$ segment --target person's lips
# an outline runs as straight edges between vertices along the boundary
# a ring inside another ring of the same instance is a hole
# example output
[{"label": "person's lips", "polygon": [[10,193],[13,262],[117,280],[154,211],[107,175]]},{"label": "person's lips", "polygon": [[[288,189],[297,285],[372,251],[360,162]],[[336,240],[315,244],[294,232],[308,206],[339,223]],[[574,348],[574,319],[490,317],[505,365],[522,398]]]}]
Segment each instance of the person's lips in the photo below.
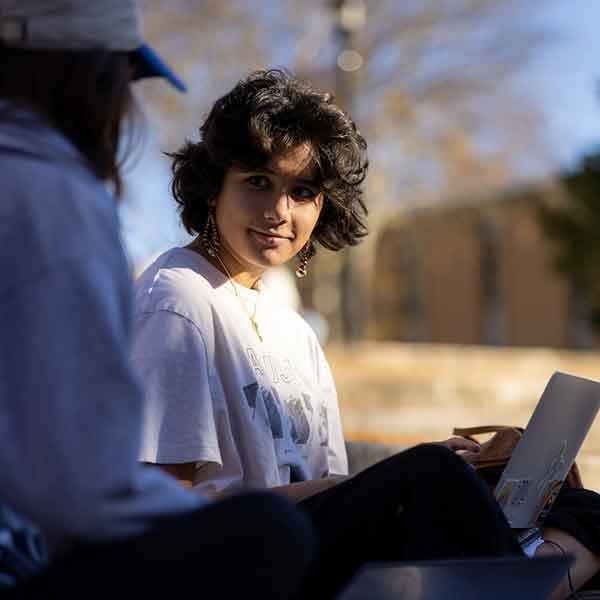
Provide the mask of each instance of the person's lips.
[{"label": "person's lips", "polygon": [[258,229],[251,228],[249,231],[252,238],[256,240],[261,245],[267,247],[276,247],[292,240],[292,236]]}]

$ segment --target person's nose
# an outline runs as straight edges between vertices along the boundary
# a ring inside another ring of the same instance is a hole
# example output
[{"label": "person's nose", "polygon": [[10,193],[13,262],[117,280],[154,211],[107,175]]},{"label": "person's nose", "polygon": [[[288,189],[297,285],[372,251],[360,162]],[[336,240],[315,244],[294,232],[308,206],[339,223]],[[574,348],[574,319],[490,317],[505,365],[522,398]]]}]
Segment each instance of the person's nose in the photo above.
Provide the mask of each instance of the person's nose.
[{"label": "person's nose", "polygon": [[292,207],[292,200],[287,189],[283,188],[276,192],[271,201],[272,203],[265,212],[265,218],[269,221],[274,222],[278,222],[286,221],[289,217]]}]

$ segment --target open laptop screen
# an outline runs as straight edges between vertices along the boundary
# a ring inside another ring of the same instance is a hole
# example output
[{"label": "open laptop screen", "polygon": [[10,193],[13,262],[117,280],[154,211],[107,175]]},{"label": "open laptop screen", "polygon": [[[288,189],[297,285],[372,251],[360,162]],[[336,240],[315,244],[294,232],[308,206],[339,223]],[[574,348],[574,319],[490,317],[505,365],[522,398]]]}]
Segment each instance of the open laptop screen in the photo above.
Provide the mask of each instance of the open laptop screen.
[{"label": "open laptop screen", "polygon": [[368,564],[360,570],[337,600],[438,600],[443,599],[484,600],[545,600],[566,574],[572,558],[560,555],[542,558],[508,557],[480,558],[428,561]]},{"label": "open laptop screen", "polygon": [[495,491],[495,495],[511,527],[517,529],[525,529],[540,525],[554,501],[597,414],[600,404],[600,383],[560,372],[552,375],[508,464],[503,472]]}]

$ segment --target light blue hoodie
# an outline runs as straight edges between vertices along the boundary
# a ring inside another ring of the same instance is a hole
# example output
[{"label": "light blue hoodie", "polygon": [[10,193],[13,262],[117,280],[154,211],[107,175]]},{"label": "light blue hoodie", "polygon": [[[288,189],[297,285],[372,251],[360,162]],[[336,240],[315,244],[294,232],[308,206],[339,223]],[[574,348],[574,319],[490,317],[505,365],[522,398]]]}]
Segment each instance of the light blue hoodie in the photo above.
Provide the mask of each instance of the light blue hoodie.
[{"label": "light blue hoodie", "polygon": [[78,152],[66,139],[29,112],[11,110],[5,103],[0,105],[0,500],[39,525],[53,549],[64,549],[78,541],[104,540],[137,534],[147,530],[153,516],[192,510],[206,501],[183,489],[173,478],[138,464],[142,406],[142,395],[128,363],[130,332],[130,275],[120,241],[115,202]]}]

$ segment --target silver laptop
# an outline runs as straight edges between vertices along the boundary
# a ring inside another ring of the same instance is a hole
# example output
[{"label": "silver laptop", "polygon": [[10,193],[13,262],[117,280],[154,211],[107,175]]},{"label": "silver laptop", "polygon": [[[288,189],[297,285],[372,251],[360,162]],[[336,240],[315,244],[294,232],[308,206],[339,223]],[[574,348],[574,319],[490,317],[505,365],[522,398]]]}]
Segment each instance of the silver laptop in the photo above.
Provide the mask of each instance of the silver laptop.
[{"label": "silver laptop", "polygon": [[527,542],[526,537],[532,535],[543,522],[559,491],[593,422],[600,406],[600,383],[556,371],[551,377],[544,391],[521,439],[515,449],[495,489],[495,495],[512,529],[521,530],[520,540],[523,546]]},{"label": "silver laptop", "polygon": [[573,557],[557,555],[542,558],[510,557],[457,559],[449,560],[387,563],[383,564],[373,563],[365,565],[349,583],[336,600],[507,600],[545,600],[566,574]]}]

